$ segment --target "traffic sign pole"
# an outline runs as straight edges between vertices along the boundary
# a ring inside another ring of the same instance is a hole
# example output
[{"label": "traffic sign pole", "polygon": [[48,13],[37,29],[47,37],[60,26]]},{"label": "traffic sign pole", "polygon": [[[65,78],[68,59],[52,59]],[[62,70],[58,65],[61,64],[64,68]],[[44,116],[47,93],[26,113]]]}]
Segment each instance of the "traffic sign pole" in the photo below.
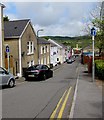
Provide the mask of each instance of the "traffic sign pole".
[{"label": "traffic sign pole", "polygon": [[93,52],[92,61],[92,80],[94,83],[95,79],[95,70],[94,57],[94,39],[96,38],[94,38],[96,34],[96,31],[94,27],[91,29],[92,41],[92,48]]},{"label": "traffic sign pole", "polygon": [[92,36],[92,42],[93,46],[92,44],[93,53],[92,64],[92,80],[94,83],[95,77],[95,70],[94,57],[94,36]]},{"label": "traffic sign pole", "polygon": [[10,68],[10,64],[9,60],[10,62],[9,57],[9,52],[7,52],[8,64],[8,73],[10,71],[9,66]]},{"label": "traffic sign pole", "polygon": [[10,49],[9,51],[9,46],[7,44],[6,49],[7,56],[8,64],[8,73],[10,70],[10,62],[9,55]]}]

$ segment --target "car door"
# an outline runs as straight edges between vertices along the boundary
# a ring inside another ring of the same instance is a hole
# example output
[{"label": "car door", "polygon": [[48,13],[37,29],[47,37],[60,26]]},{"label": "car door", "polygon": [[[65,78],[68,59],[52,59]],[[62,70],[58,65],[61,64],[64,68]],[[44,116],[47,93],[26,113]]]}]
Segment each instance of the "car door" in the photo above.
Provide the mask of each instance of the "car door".
[{"label": "car door", "polygon": [[50,74],[48,66],[44,65],[42,66],[44,67],[42,67],[45,74],[48,79],[50,75]]},{"label": "car door", "polygon": [[8,72],[2,68],[0,68],[0,85],[6,85],[7,84],[10,77]]}]

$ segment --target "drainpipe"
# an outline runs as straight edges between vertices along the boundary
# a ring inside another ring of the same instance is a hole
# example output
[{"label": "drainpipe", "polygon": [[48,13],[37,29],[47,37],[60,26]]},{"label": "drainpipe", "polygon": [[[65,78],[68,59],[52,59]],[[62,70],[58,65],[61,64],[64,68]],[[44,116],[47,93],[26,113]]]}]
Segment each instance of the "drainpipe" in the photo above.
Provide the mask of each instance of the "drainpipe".
[{"label": "drainpipe", "polygon": [[21,49],[21,38],[19,38],[19,77],[22,77],[22,61],[21,52],[22,54]]},{"label": "drainpipe", "polygon": [[0,3],[0,66],[3,67],[4,66],[3,63],[4,56],[3,58],[4,54],[3,56],[4,50],[3,52],[4,48],[3,50],[4,41],[4,37],[3,33],[4,35],[3,30],[4,30],[3,27],[4,26],[3,23],[3,9],[5,6],[4,5]]}]

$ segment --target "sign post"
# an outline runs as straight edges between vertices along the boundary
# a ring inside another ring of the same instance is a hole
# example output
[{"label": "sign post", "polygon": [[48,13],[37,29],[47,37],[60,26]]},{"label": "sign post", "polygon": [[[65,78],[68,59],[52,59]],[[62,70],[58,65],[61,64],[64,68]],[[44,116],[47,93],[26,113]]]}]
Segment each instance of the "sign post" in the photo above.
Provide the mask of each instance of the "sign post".
[{"label": "sign post", "polygon": [[92,46],[93,54],[92,58],[93,56],[92,61],[92,80],[94,83],[95,77],[95,70],[94,57],[94,43],[96,32],[95,28],[94,27],[91,29],[92,41]]},{"label": "sign post", "polygon": [[7,58],[8,60],[8,73],[10,71],[9,66],[10,68],[9,61],[9,54],[10,50],[8,44],[6,47]]}]

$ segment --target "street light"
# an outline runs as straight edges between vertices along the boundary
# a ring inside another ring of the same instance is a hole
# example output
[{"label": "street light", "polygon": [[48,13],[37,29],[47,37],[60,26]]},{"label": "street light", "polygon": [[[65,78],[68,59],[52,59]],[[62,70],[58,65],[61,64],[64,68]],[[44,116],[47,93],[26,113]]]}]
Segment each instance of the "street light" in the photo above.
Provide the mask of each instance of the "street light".
[{"label": "street light", "polygon": [[38,65],[40,63],[39,50],[39,38],[38,40],[39,36],[39,32],[41,31],[45,31],[43,29],[39,29],[37,32],[37,41],[38,53]]},{"label": "street light", "polygon": [[43,29],[39,29],[37,32],[37,38],[38,36],[40,31],[45,31]]}]

